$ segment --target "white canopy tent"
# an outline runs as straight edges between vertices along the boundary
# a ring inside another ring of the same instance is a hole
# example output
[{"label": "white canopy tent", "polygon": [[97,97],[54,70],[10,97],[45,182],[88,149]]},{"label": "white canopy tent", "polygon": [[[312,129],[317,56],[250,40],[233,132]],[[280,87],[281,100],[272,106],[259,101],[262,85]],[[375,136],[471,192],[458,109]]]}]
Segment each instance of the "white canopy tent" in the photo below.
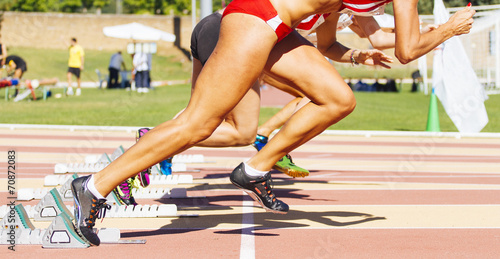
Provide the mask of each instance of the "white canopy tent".
[{"label": "white canopy tent", "polygon": [[125,39],[147,41],[158,41],[160,40],[170,42],[175,42],[176,36],[170,33],[138,23],[134,22],[134,23],[125,24],[121,25],[104,27],[103,30],[104,35],[108,37],[118,38]]}]

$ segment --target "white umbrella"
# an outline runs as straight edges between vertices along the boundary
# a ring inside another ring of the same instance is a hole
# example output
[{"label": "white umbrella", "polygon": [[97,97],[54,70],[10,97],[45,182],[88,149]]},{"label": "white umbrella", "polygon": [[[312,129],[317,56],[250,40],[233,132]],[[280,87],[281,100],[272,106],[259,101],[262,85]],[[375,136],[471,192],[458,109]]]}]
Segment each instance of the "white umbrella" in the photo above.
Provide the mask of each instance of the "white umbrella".
[{"label": "white umbrella", "polygon": [[120,25],[104,27],[103,30],[104,35],[109,37],[127,39],[137,40],[152,41],[156,41],[161,40],[169,42],[175,42],[176,36],[170,33],[159,30],[139,23],[134,22],[132,23]]}]

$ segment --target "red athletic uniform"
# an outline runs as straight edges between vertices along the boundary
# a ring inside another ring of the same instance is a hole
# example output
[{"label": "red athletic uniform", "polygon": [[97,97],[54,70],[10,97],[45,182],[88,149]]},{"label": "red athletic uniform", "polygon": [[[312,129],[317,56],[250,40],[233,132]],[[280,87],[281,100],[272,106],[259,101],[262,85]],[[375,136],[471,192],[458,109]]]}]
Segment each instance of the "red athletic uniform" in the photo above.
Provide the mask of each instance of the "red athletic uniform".
[{"label": "red athletic uniform", "polygon": [[[225,10],[223,16],[232,13],[244,13],[256,16],[264,20],[268,25],[272,27],[278,37],[279,42],[293,30],[281,20],[277,12],[272,5],[269,0],[235,0],[230,3]],[[343,3],[339,12],[351,15],[379,15],[384,13],[384,6],[388,3],[392,2],[392,0],[343,0]],[[310,16],[297,26],[297,29],[305,31],[312,31],[325,21],[329,14],[318,14]]]},{"label": "red athletic uniform", "polygon": [[223,14],[223,19],[226,14],[235,13],[244,13],[256,16],[260,18],[266,22],[275,32],[278,37],[278,41],[282,40],[285,37],[293,30],[281,20],[277,12],[274,7],[269,0],[234,0],[227,6]]},{"label": "red athletic uniform", "polygon": [[[341,17],[345,20],[351,19],[350,16],[354,15],[363,16],[367,16],[380,15],[384,13],[384,8],[386,4],[392,2],[392,0],[343,0],[343,3],[339,12],[348,15],[349,17]],[[318,14],[312,15],[302,21],[296,28],[304,33],[301,34],[308,34],[305,32],[311,32],[315,30],[318,26],[322,24],[329,15],[329,13],[324,14]],[[346,23],[340,26],[337,30],[340,30],[346,27],[351,23]]]},{"label": "red athletic uniform", "polygon": [[380,15],[384,13],[384,6],[393,0],[343,0],[342,7],[341,5],[340,13],[343,13],[359,15]]}]

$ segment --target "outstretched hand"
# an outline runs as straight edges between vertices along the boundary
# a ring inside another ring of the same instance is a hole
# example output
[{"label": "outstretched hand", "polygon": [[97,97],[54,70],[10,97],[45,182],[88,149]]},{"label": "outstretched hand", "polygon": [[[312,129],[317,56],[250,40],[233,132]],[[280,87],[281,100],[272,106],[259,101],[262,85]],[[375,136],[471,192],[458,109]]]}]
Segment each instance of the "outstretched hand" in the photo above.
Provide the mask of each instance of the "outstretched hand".
[{"label": "outstretched hand", "polygon": [[458,11],[452,16],[450,18],[447,22],[451,25],[450,27],[452,28],[454,35],[460,35],[469,33],[472,27],[472,25],[474,21],[472,17],[476,12],[476,11],[472,9],[470,5],[469,5],[463,9]]},{"label": "outstretched hand", "polygon": [[357,56],[356,61],[360,64],[375,66],[381,66],[385,68],[391,68],[387,63],[393,63],[393,58],[383,53],[382,51],[373,49],[371,50],[360,50],[359,53],[358,58]]}]

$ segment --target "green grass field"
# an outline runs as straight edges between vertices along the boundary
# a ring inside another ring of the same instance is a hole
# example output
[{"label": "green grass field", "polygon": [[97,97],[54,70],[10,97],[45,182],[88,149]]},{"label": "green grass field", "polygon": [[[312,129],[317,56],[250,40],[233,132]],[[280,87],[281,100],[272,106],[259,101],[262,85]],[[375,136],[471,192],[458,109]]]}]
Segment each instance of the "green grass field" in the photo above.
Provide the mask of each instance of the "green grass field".
[{"label": "green grass field", "polygon": [[[83,95],[78,97],[74,96],[70,97],[55,98],[54,95],[63,91],[60,87],[52,90],[52,97],[45,100],[13,102],[4,100],[5,91],[0,91],[0,104],[2,108],[0,115],[0,123],[19,124],[44,124],[77,125],[126,126],[154,126],[172,118],[179,111],[187,105],[190,93],[190,85],[168,86],[158,87],[148,94],[143,94],[122,90],[90,89],[83,89]],[[353,113],[329,129],[348,130],[377,130],[400,131],[425,131],[430,97],[420,93],[410,93],[407,85],[400,93],[368,92],[356,92],[357,106]],[[482,132],[500,132],[500,99],[500,95],[492,95],[486,103],[490,121]],[[439,112],[441,131],[456,132],[457,130],[440,105]],[[270,108],[262,107],[259,123],[261,124],[279,110],[275,108]],[[42,91],[37,91],[40,98]]]},{"label": "green grass field", "polygon": [[[188,104],[190,93],[190,85],[156,87],[151,93],[142,95],[124,90],[84,89],[83,96],[55,98],[56,93],[62,93],[62,88],[52,88],[52,96],[46,101],[23,101],[16,103],[5,100],[5,89],[0,89],[0,123],[21,124],[95,125],[110,126],[155,126],[171,118]],[[355,92],[357,107],[353,113],[329,129],[348,130],[424,131],[426,127],[429,102],[430,97],[420,93],[410,93],[410,85],[404,85],[399,93],[371,92]],[[67,50],[61,50],[18,48],[11,48],[8,53],[23,56],[28,61],[28,71],[25,78],[34,79],[57,77],[64,81],[67,67]],[[188,79],[190,75],[190,62],[183,63],[176,52],[164,56],[154,55],[152,76],[154,80],[167,80]],[[82,77],[83,81],[97,81],[96,68],[106,72],[109,58],[113,53],[108,51],[86,50],[86,68]],[[500,95],[492,95],[486,104],[490,122],[482,132],[500,132]],[[457,130],[439,103],[439,117],[442,131],[453,132]],[[349,70],[348,77],[357,78],[373,74],[374,69],[344,68],[338,69],[342,75]],[[261,108],[260,125],[279,110],[278,108]],[[388,77],[403,78],[395,71],[391,71]],[[130,63],[130,57],[125,54],[125,62]],[[385,75],[377,71],[377,76],[382,77]],[[406,74],[405,70],[401,70],[400,74]],[[39,89],[38,96],[43,95]]]},{"label": "green grass field", "polygon": [[[17,55],[23,58],[27,62],[28,70],[22,78],[26,79],[58,78],[61,81],[66,81],[66,77],[68,57],[68,51],[59,49],[40,49],[17,47],[8,48],[9,55]],[[153,55],[152,68],[151,74],[153,80],[171,80],[186,79],[190,77],[191,69],[191,64],[179,62],[178,52],[172,51],[167,56]],[[109,59],[114,52],[110,51],[89,50],[85,50],[85,67],[81,77],[82,81],[95,82],[99,81],[95,70],[99,69],[101,73],[108,74],[108,69]],[[123,58],[129,71],[132,67],[132,61],[130,55],[124,53]]]}]

